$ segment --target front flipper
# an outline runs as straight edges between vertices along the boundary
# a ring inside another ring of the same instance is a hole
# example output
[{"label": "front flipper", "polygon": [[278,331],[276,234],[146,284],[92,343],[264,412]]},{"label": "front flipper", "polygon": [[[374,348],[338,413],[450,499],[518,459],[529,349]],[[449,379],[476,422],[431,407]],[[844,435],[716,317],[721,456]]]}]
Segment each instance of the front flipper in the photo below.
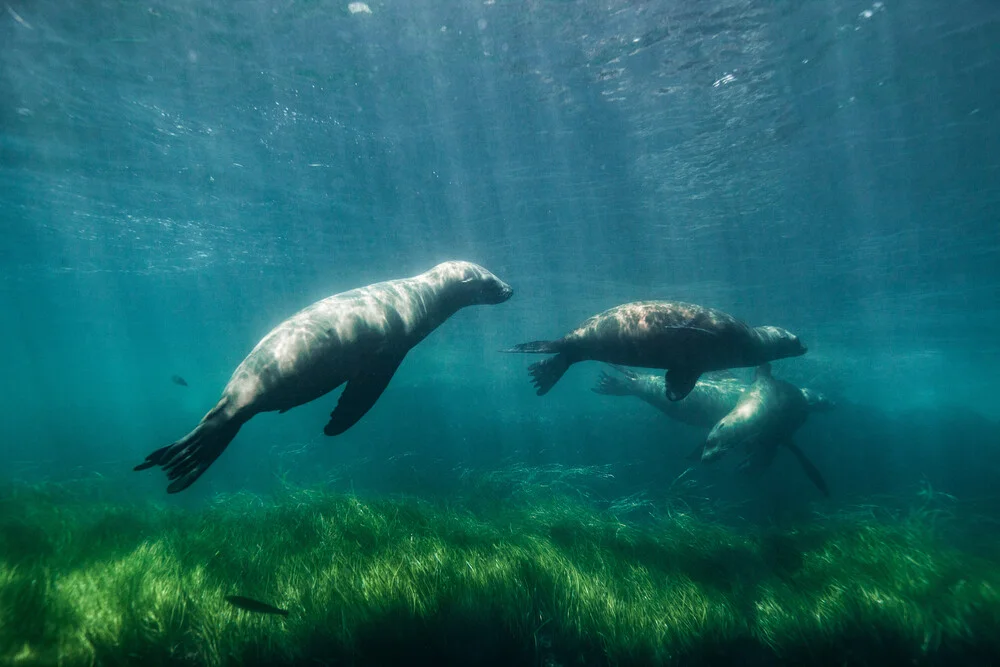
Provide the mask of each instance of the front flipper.
[{"label": "front flipper", "polygon": [[686,397],[694,388],[701,374],[701,371],[681,368],[674,368],[666,371],[665,378],[666,389],[665,389],[667,398],[671,401],[679,401]]},{"label": "front flipper", "polygon": [[747,456],[737,464],[736,468],[739,472],[747,475],[752,478],[756,478],[763,474],[763,472],[769,468],[773,461],[777,452],[777,448],[773,446],[759,447],[747,454]]},{"label": "front flipper", "polygon": [[825,481],[822,475],[818,469],[792,441],[784,443],[798,461],[805,473],[818,489],[827,497],[829,497],[829,491]]},{"label": "front flipper", "polygon": [[369,365],[349,380],[328,423],[324,428],[324,434],[328,436],[339,435],[358,422],[372,407],[384,391],[404,357],[393,357],[391,358],[378,358],[371,361]]},{"label": "front flipper", "polygon": [[691,461],[701,461],[706,447],[706,445],[703,441],[702,443],[698,444],[696,448],[687,455],[686,455],[685,459]]}]

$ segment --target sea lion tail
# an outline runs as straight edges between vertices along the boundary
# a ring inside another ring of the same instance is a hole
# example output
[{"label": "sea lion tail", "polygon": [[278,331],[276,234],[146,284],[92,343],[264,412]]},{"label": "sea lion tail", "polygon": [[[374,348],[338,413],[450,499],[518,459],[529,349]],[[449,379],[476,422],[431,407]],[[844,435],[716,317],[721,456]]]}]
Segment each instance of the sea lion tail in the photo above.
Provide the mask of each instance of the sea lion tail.
[{"label": "sea lion tail", "polygon": [[520,344],[500,351],[506,353],[528,353],[551,354],[558,353],[560,350],[556,341],[533,341],[526,343]]},{"label": "sea lion tail", "polygon": [[167,489],[167,493],[176,493],[185,489],[195,482],[221,454],[238,432],[242,422],[219,415],[214,417],[210,414],[196,428],[183,438],[165,447],[155,450],[146,457],[145,461],[134,467],[137,472],[155,466],[161,466],[171,482]]},{"label": "sea lion tail", "polygon": [[539,396],[545,395],[559,380],[569,367],[571,362],[567,355],[560,353],[555,356],[540,362],[532,364],[528,369],[532,377],[532,381],[537,390],[536,393]]}]

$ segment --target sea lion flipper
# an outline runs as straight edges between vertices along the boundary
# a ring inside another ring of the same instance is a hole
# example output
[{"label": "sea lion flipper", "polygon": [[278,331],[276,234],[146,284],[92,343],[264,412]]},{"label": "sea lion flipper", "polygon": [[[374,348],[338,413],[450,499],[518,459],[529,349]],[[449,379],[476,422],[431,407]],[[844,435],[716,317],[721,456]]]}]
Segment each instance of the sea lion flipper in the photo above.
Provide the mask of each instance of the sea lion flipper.
[{"label": "sea lion flipper", "polygon": [[602,371],[599,376],[597,384],[591,390],[596,393],[606,395],[625,396],[633,393],[630,389],[630,385],[631,379],[625,379],[611,376]]},{"label": "sea lion flipper", "polygon": [[369,411],[384,391],[402,361],[402,357],[396,358],[380,359],[349,380],[335,408],[331,413],[331,417],[324,429],[324,434],[328,436],[339,435],[355,424]]},{"label": "sea lion flipper", "polygon": [[818,489],[827,497],[830,495],[829,490],[823,477],[819,470],[806,456],[797,445],[790,441],[782,444],[784,444],[795,457],[803,469],[805,473]]},{"label": "sea lion flipper", "polygon": [[667,370],[665,375],[666,391],[667,398],[672,401],[679,401],[686,397],[694,388],[701,374],[701,371],[681,368],[673,368]]},{"label": "sea lion flipper", "polygon": [[530,374],[538,396],[543,396],[557,383],[572,363],[569,357],[563,353],[559,353],[552,357],[543,361],[532,364],[528,369]]},{"label": "sea lion flipper", "polygon": [[777,446],[769,446],[763,447],[757,446],[750,451],[736,466],[737,471],[752,478],[757,478],[765,472],[774,460],[777,450]]},{"label": "sea lion flipper", "polygon": [[698,444],[696,448],[688,454],[685,458],[686,460],[697,461],[701,461],[705,450],[706,446],[704,442]]},{"label": "sea lion flipper", "polygon": [[176,493],[187,488],[203,474],[227,447],[239,430],[242,422],[228,417],[217,406],[194,430],[183,438],[170,445],[158,449],[147,456],[145,461],[134,467],[137,471],[156,466],[161,466],[171,482],[167,489],[168,493]]}]

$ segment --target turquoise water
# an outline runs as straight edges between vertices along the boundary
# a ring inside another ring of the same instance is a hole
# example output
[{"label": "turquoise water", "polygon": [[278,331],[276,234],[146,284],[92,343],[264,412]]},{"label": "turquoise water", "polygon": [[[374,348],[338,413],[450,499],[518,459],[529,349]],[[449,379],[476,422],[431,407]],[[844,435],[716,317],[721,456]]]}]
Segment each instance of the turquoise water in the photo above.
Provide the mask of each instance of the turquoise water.
[{"label": "turquoise water", "polygon": [[[666,495],[678,479],[702,497],[741,503],[743,515],[767,522],[929,489],[993,508],[1000,442],[996,376],[1000,367],[998,180],[1000,176],[1000,7],[985,0],[884,2],[598,2],[471,0],[436,2],[66,2],[10,2],[0,9],[0,344],[4,351],[2,480],[24,482],[104,479],[122,495],[193,507],[220,492],[270,492],[281,478],[304,484],[334,479],[340,489],[446,496],[466,470],[516,466],[601,466],[614,481],[607,498]],[[548,396],[535,396],[526,369],[536,358],[498,353],[515,343],[559,337],[595,312],[643,298],[679,300],[720,308],[753,325],[778,325],[798,333],[810,352],[774,364],[776,376],[831,395],[838,408],[811,416],[795,439],[826,476],[833,497],[824,500],[785,455],[755,481],[733,474],[735,459],[705,468],[683,458],[706,433],[671,420],[638,400],[592,393],[603,364],[577,363]],[[146,454],[185,435],[214,404],[235,366],[275,324],[320,298],[382,280],[409,277],[451,258],[479,262],[514,288],[510,302],[461,310],[410,353],[375,407],[350,431],[333,439],[322,434],[336,393],[281,415],[257,415],[192,489],[168,498],[160,471],[131,472]]]},{"label": "turquoise water", "polygon": [[[15,475],[111,473],[186,433],[213,403],[237,363],[274,324],[319,298],[365,284],[418,274],[445,258],[484,264],[517,290],[509,303],[461,311],[410,354],[372,414],[336,441],[320,434],[335,395],[282,416],[262,415],[245,428],[204,484],[243,487],[242,474],[261,484],[277,450],[323,465],[408,452],[455,461],[532,456],[560,462],[579,455],[605,462],[669,451],[672,425],[648,410],[591,395],[598,364],[576,365],[553,393],[537,399],[527,383],[527,359],[495,353],[517,342],[559,336],[593,313],[632,299],[678,299],[721,308],[753,324],[776,324],[796,331],[811,349],[806,356],[780,362],[777,373],[836,395],[847,411],[813,420],[807,437],[831,440],[841,429],[854,435],[825,455],[852,486],[865,456],[886,459],[867,492],[922,474],[942,474],[942,465],[913,464],[908,424],[958,419],[969,429],[999,417],[993,395],[998,357],[996,178],[996,9],[987,3],[961,2],[941,12],[933,3],[715,4],[694,10],[668,3],[388,3],[357,12],[326,2],[159,5],[107,2],[94,9],[44,2],[8,7],[3,18],[0,214],[4,221],[2,304],[6,313],[5,456]],[[983,471],[945,438],[925,455],[946,460],[953,492]],[[872,433],[895,422],[892,446]],[[129,483],[152,488],[159,481],[148,475]],[[869,420],[846,425],[855,407]]]},{"label": "turquoise water", "polygon": [[[721,308],[753,324],[773,323],[797,332],[811,351],[779,364],[776,373],[836,395],[845,411],[811,420],[807,437],[840,443],[820,453],[841,488],[872,477],[865,491],[947,472],[950,490],[961,491],[985,473],[976,453],[955,450],[953,428],[995,431],[997,348],[996,112],[997,11],[991,4],[875,3],[715,3],[696,10],[669,3],[387,3],[356,12],[327,2],[156,5],[108,2],[95,9],[42,2],[5,8],[2,29],[2,288],[6,449],[3,455],[14,476],[111,473],[186,433],[214,402],[236,364],[273,325],[318,298],[373,282],[415,275],[448,258],[478,261],[515,287],[509,303],[461,311],[410,354],[376,408],[353,430],[333,441],[320,434],[334,395],[281,416],[259,416],[203,482],[220,489],[264,482],[274,460],[330,463],[411,453],[454,462],[530,457],[556,462],[579,456],[603,462],[669,453],[673,425],[647,409],[591,395],[599,365],[576,365],[550,396],[533,396],[522,359],[496,352],[517,342],[559,336],[593,313],[637,299],[678,299]],[[936,427],[944,437],[919,449],[942,464],[913,461],[911,425],[925,441]],[[159,481],[148,474],[128,482],[151,490]]]}]

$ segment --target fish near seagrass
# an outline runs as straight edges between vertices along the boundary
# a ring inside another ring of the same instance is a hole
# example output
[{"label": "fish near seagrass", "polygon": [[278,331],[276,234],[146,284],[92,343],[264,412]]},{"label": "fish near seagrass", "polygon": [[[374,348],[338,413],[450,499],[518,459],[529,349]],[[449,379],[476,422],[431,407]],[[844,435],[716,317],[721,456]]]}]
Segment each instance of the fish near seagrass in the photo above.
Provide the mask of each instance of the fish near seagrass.
[{"label": "fish near seagrass", "polygon": [[288,617],[289,611],[254,599],[238,595],[227,595],[224,600],[233,606],[244,610],[257,613],[279,615]]}]

